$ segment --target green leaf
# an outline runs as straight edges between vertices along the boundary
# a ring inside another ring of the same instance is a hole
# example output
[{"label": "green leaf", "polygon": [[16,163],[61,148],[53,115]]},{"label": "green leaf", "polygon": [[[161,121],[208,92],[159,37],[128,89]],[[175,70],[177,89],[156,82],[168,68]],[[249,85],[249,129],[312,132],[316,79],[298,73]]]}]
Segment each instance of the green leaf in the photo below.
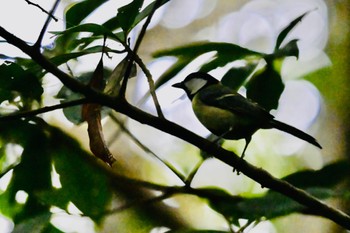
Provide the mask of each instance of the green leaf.
[{"label": "green leaf", "polygon": [[67,29],[63,31],[55,31],[51,32],[52,34],[57,35],[68,35],[80,32],[89,32],[94,34],[94,36],[101,35],[105,35],[109,38],[115,40],[119,42],[123,40],[123,37],[119,34],[115,34],[111,31],[105,27],[101,25],[92,23],[86,23],[88,24],[83,24],[72,27]]},{"label": "green leaf", "polygon": [[[136,16],[132,26],[133,27],[135,26],[149,15],[152,11],[156,3],[156,0],[155,0],[146,7]],[[158,6],[159,7],[163,6],[166,3],[170,1],[171,0],[160,0],[160,2]]]},{"label": "green leaf", "polygon": [[169,68],[157,79],[155,83],[155,87],[156,89],[158,88],[175,76],[191,62],[195,58],[179,57],[179,59]]},{"label": "green leaf", "polygon": [[40,82],[31,72],[23,70],[20,66],[15,63],[6,62],[0,65],[0,103],[6,100],[12,102],[16,97],[20,96],[22,102],[30,104],[32,100],[36,100],[36,101],[40,102],[42,93],[43,93],[43,89]]},{"label": "green leaf", "polygon": [[136,16],[138,15],[141,8],[143,4],[143,0],[133,0],[132,2],[118,9],[117,20],[119,23],[125,34],[127,35],[128,33],[131,29],[134,23]]},{"label": "green leaf", "polygon": [[39,232],[37,233],[45,232],[46,229],[51,225],[50,222],[51,213],[49,212],[47,212],[36,216],[32,218],[27,219],[18,224],[16,224],[14,229],[12,233],[34,232]]},{"label": "green leaf", "polygon": [[298,60],[299,56],[299,49],[297,44],[298,40],[297,39],[293,39],[295,40],[292,40],[282,48],[279,49],[274,52],[272,56],[274,57],[272,58],[284,58],[289,56],[293,56],[297,58]]},{"label": "green leaf", "polygon": [[284,89],[284,85],[281,78],[280,74],[273,69],[272,65],[269,62],[262,72],[258,73],[250,79],[246,86],[247,92],[247,97],[252,100],[256,102],[267,110],[276,109],[278,106],[278,102],[281,95]]},{"label": "green leaf", "polygon": [[211,52],[216,52],[214,59],[202,65],[201,70],[207,72],[218,67],[224,66],[227,64],[236,60],[243,59],[249,57],[254,57],[259,58],[264,56],[264,54],[260,53],[241,47],[237,45],[228,43],[210,42],[197,42],[188,45],[182,46],[175,48],[164,50],[159,51],[153,54],[154,57],[157,58],[165,56],[174,56],[178,58],[178,61],[172,66],[157,80],[156,87],[159,87],[163,84],[168,81],[173,77],[187,65],[192,61],[201,55]]},{"label": "green leaf", "polygon": [[50,61],[56,65],[58,66],[67,62],[72,59],[75,59],[79,57],[91,54],[97,53],[101,53],[102,51],[107,52],[117,52],[107,47],[101,46],[92,46],[94,47],[87,48],[79,52],[74,52],[66,54],[59,55],[51,58]]},{"label": "green leaf", "polygon": [[[154,1],[146,7],[140,12],[139,11],[132,23],[129,27],[129,31],[132,29],[139,23],[149,15],[153,9],[156,2],[157,1]],[[122,16],[118,16],[118,15],[114,17],[105,22],[103,25],[105,27],[112,31],[117,29],[121,27],[119,20],[119,18]],[[163,5],[169,1],[170,0],[162,0],[159,6],[159,7]]]},{"label": "green leaf", "polygon": [[[74,124],[77,125],[81,124],[84,121],[81,114],[82,112],[82,108],[81,104],[76,106],[68,107],[63,109],[63,112],[66,118]],[[58,93],[57,92],[56,98],[60,99],[61,104],[62,103],[67,102],[83,98],[84,96],[79,93],[75,92],[71,90],[65,86],[63,86]],[[86,72],[88,73],[84,73],[78,77],[77,76],[77,80],[87,85],[89,82],[92,76],[93,72]],[[103,106],[101,113],[102,118],[108,115],[111,110],[110,108],[104,108]],[[111,71],[105,68],[104,73],[105,77],[109,77],[111,75]]]},{"label": "green leaf", "polygon": [[46,190],[37,192],[36,195],[39,200],[49,206],[55,206],[61,208],[62,210],[66,210],[69,203],[70,202],[69,195],[68,193],[61,189],[52,189],[50,190]]},{"label": "green leaf", "polygon": [[290,175],[282,179],[298,187],[303,188],[313,187],[324,188],[331,188],[333,187],[343,180],[350,178],[349,170],[350,164],[348,161],[339,161],[326,166],[320,170],[316,171],[309,170],[296,173]]},{"label": "green leaf", "polygon": [[225,75],[223,77],[221,81],[223,84],[224,85],[229,87],[234,90],[238,90],[244,83],[257,67],[257,63],[251,63],[241,67],[234,67],[227,71]]},{"label": "green leaf", "polygon": [[97,221],[101,220],[109,205],[112,197],[112,191],[109,185],[108,177],[103,170],[97,167],[91,160],[95,159],[81,149],[80,145],[76,141],[57,129],[52,128],[51,130],[53,154],[54,165],[57,172],[60,176],[60,180],[62,187],[61,189],[65,196],[69,197],[76,207],[86,215]]},{"label": "green leaf", "polygon": [[104,3],[108,1],[106,0],[87,0],[76,3],[68,9],[65,16],[66,20],[66,28],[80,24],[83,20],[100,6]]},{"label": "green leaf", "polygon": [[[50,148],[48,136],[42,126],[34,118],[29,122],[22,120],[13,120],[0,123],[0,138],[5,143],[14,143],[22,146],[23,150],[20,163],[14,167],[12,178],[5,192],[0,195],[0,203],[3,208],[1,209],[2,213],[14,219],[15,222],[19,222],[47,212],[49,211],[49,207],[44,205],[37,200],[35,196],[36,192],[51,189],[51,165]],[[17,203],[15,198],[18,191],[25,191],[28,195],[27,199],[24,204]]]},{"label": "green leaf", "polygon": [[277,38],[277,39],[275,47],[275,51],[277,51],[280,47],[282,43],[287,36],[294,27],[309,13],[311,12],[309,11],[306,12],[292,21],[286,28],[281,31]]}]

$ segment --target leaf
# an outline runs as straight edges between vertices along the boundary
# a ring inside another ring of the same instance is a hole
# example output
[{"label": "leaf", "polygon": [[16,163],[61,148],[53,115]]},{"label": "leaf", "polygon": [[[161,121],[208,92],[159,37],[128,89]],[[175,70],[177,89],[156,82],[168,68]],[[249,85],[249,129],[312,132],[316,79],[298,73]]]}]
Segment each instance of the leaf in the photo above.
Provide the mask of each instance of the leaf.
[{"label": "leaf", "polygon": [[119,34],[115,34],[111,31],[105,27],[101,25],[92,23],[88,23],[84,24],[81,24],[67,29],[63,31],[52,31],[51,33],[55,35],[69,35],[74,33],[83,32],[89,32],[94,34],[94,36],[100,35],[104,35],[111,39],[112,39],[119,42],[123,40],[123,37]]},{"label": "leaf", "polygon": [[159,8],[165,4],[166,3],[170,1],[171,0],[155,0],[146,7],[136,16],[132,26],[133,27],[135,26],[149,15],[152,11],[157,1],[159,1],[161,2],[156,4],[159,4],[158,7]]},{"label": "leaf", "polygon": [[[107,80],[107,84],[105,89],[104,92],[111,96],[117,96],[119,92],[121,86],[121,82],[124,77],[129,61],[128,60],[126,56],[118,65],[117,65],[109,76]],[[135,75],[130,75],[133,76]]]},{"label": "leaf", "polygon": [[131,29],[135,20],[136,16],[138,15],[141,8],[143,4],[143,0],[133,0],[132,2],[118,9],[117,20],[119,24],[127,36],[128,33]]},{"label": "leaf", "polygon": [[14,101],[15,98],[19,96],[21,97],[21,101],[26,104],[30,104],[32,100],[40,101],[42,93],[43,93],[43,89],[40,82],[31,72],[23,70],[20,66],[15,63],[7,62],[0,65],[0,76],[1,74],[0,83],[0,103],[6,100],[10,102]]},{"label": "leaf", "polygon": [[226,73],[221,80],[222,84],[229,87],[234,90],[238,90],[244,83],[256,68],[257,67],[257,63],[250,63],[252,64],[248,64],[242,67],[234,67],[227,71]]},{"label": "leaf", "polygon": [[309,11],[306,12],[292,21],[286,28],[281,31],[277,38],[277,39],[274,51],[275,50],[276,52],[280,47],[282,43],[287,36],[294,27],[309,13],[311,12]]},{"label": "leaf", "polygon": [[83,20],[100,6],[104,3],[108,1],[106,0],[87,0],[76,3],[68,9],[65,16],[66,20],[66,28],[80,24]]},{"label": "leaf", "polygon": [[158,88],[175,76],[183,69],[192,61],[196,58],[179,57],[177,61],[169,68],[157,79],[155,83],[155,87],[156,89]]},{"label": "leaf", "polygon": [[[78,106],[69,107],[63,109],[63,112],[66,118],[74,124],[78,125],[79,124],[83,122],[81,115],[82,110],[82,106],[78,105]],[[84,97],[79,93],[74,92],[65,86],[63,86],[60,90],[56,96],[56,98],[60,99],[61,104],[62,103],[67,102],[79,99]],[[89,73],[85,73],[78,77],[77,76],[77,80],[87,85],[92,77],[92,73],[90,71]]]},{"label": "leaf", "polygon": [[[146,7],[140,12],[137,14],[132,23],[129,27],[129,31],[132,29],[139,23],[149,15],[153,9],[156,2],[157,1],[154,1]],[[107,28],[112,31],[117,29],[121,27],[119,21],[119,16],[118,15],[114,17],[103,23],[103,26]],[[169,1],[170,0],[162,0],[159,6],[160,7]]]},{"label": "leaf", "polygon": [[250,79],[246,86],[247,92],[247,98],[248,98],[256,102],[263,107],[268,111],[272,109],[277,109],[279,99],[284,89],[284,85],[281,78],[280,74],[273,69],[272,65],[269,62],[262,72],[258,73]]},{"label": "leaf", "polygon": [[282,58],[290,56],[293,56],[297,58],[298,60],[299,56],[299,51],[297,43],[298,41],[299,40],[295,39],[293,40],[292,40],[282,48],[281,48],[274,52],[273,57],[276,58]]},{"label": "leaf", "polygon": [[[0,195],[1,211],[4,214],[12,218],[15,222],[19,222],[47,212],[49,212],[49,207],[44,205],[37,200],[35,196],[36,192],[52,188],[51,187],[51,163],[50,150],[48,136],[42,127],[34,119],[30,122],[22,120],[13,120],[0,123],[0,139],[4,144],[11,143],[22,146],[23,150],[20,163],[14,167],[11,180],[5,192]],[[24,204],[17,203],[16,198],[15,198],[18,191],[25,191],[28,195],[28,196]]]},{"label": "leaf", "polygon": [[112,197],[112,191],[109,185],[108,177],[103,170],[94,165],[91,160],[91,156],[86,153],[75,140],[70,137],[59,130],[51,127],[50,133],[51,135],[51,141],[52,155],[55,168],[60,177],[60,181],[62,186],[61,190],[78,209],[84,213],[82,214],[89,216],[96,221],[101,220],[108,207]]},{"label": "leaf", "polygon": [[207,72],[218,67],[224,66],[227,64],[236,60],[243,59],[250,56],[254,56],[258,58],[262,57],[265,55],[242,47],[237,45],[228,43],[210,42],[197,42],[191,44],[171,49],[159,51],[153,54],[154,57],[157,58],[165,56],[174,56],[178,58],[178,61],[171,67],[157,80],[156,87],[159,87],[163,84],[168,81],[173,77],[188,64],[195,59],[201,55],[211,52],[216,52],[214,59],[202,65],[201,70]]},{"label": "leaf", "polygon": [[50,221],[51,213],[49,212],[47,212],[36,216],[32,218],[27,219],[18,224],[16,224],[12,232],[13,233],[33,232],[45,232],[45,231],[48,227],[50,225]]},{"label": "leaf", "polygon": [[348,171],[350,166],[349,162],[341,160],[341,161],[336,162],[326,166],[320,170],[316,171],[306,170],[308,171],[303,171],[296,173],[294,173],[282,179],[298,187],[303,188],[312,187],[325,188],[329,188],[333,187],[343,180],[345,179],[349,179],[350,176]]}]

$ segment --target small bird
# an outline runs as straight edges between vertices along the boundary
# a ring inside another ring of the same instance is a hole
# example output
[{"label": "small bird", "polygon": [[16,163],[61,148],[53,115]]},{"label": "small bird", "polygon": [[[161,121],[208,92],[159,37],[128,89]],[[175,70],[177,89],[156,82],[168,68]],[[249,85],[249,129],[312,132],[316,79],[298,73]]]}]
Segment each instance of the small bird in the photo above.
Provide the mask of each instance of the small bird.
[{"label": "small bird", "polygon": [[293,135],[322,149],[321,145],[313,137],[294,127],[279,121],[275,120],[273,115],[256,103],[244,97],[220,82],[209,74],[202,72],[195,72],[190,74],[181,82],[171,85],[174,87],[183,89],[186,93],[188,97],[192,102],[192,107],[195,114],[198,119],[207,129],[220,138],[232,140],[245,139],[246,143],[241,156],[243,158],[246,150],[253,134],[260,129],[268,129],[275,128]]}]

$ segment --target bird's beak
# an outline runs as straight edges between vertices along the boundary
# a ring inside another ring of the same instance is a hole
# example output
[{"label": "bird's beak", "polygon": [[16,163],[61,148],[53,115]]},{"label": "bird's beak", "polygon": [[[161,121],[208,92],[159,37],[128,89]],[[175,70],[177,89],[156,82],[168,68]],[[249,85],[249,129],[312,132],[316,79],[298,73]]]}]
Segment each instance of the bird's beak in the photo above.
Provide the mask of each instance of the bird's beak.
[{"label": "bird's beak", "polygon": [[172,87],[179,88],[183,89],[183,83],[181,82],[177,83],[176,83],[172,85]]}]

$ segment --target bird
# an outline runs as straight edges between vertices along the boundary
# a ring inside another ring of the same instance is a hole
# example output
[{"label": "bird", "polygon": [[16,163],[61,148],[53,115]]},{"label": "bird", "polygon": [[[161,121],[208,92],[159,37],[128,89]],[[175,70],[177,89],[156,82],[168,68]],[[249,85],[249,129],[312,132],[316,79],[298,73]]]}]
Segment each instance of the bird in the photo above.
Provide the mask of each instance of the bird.
[{"label": "bird", "polygon": [[183,89],[192,103],[192,107],[195,114],[199,121],[212,133],[221,139],[234,140],[245,139],[245,145],[242,153],[240,157],[243,159],[244,155],[254,133],[260,129],[270,129],[274,128],[283,131],[303,140],[321,149],[322,147],[315,138],[304,132],[292,126],[277,120],[266,110],[253,101],[244,97],[232,89],[226,86],[209,74],[204,72],[199,71],[190,74],[181,82],[173,84],[172,87]]}]

